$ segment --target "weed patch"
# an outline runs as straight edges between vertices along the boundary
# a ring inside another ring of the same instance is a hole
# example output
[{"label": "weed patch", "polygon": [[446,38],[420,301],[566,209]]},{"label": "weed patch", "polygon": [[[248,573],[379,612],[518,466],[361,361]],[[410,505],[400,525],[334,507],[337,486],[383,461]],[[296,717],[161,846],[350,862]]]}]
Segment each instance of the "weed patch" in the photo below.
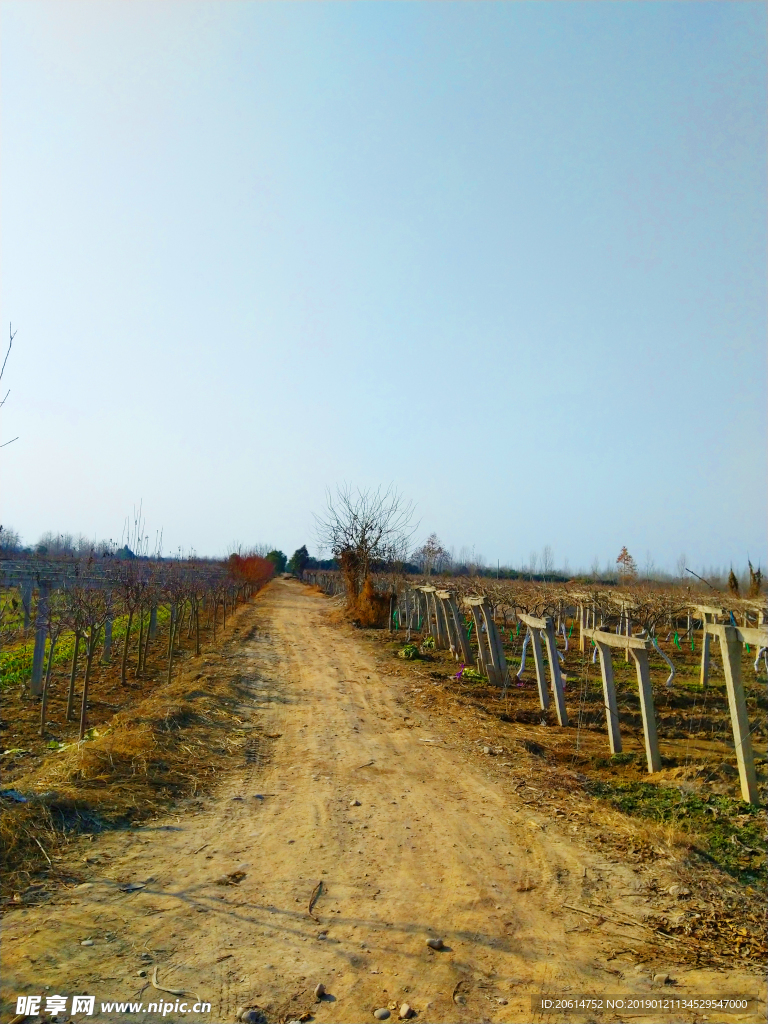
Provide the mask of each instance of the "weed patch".
[{"label": "weed patch", "polygon": [[692,836],[696,844],[697,851],[744,884],[766,885],[767,881],[764,809],[724,796],[699,794],[645,782],[616,782],[591,780],[585,785],[588,791],[606,801],[624,814],[642,817],[671,826]]}]

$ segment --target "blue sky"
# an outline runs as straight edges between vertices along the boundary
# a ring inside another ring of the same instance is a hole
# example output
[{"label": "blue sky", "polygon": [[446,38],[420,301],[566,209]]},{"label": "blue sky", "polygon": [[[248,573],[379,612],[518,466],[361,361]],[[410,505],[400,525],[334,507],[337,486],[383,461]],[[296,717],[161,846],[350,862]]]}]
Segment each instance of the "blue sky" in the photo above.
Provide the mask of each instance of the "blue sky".
[{"label": "blue sky", "polygon": [[491,562],[521,563],[547,543],[573,567],[614,560],[621,545],[670,569],[682,551],[695,566],[766,561],[766,7],[759,3],[80,3],[2,3],[2,324],[19,330],[4,382],[12,391],[0,418],[0,441],[21,437],[0,452],[0,519],[30,542],[47,529],[119,538],[125,516],[142,500],[149,530],[163,529],[166,548],[224,553],[232,542],[313,547],[312,517],[328,486],[394,484],[417,504],[421,536],[434,529],[448,546],[472,545]]}]

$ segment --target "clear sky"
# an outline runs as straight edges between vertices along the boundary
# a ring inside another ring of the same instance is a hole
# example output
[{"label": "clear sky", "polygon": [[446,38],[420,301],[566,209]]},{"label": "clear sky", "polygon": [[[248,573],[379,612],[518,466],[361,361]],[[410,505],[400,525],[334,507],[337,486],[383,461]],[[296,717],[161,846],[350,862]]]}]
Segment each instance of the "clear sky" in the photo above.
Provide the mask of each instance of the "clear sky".
[{"label": "clear sky", "polygon": [[393,483],[417,504],[421,537],[434,529],[448,546],[474,545],[488,561],[517,564],[547,543],[573,567],[615,559],[621,545],[670,569],[683,551],[692,566],[766,560],[766,6],[753,2],[313,3],[76,2],[2,3],[2,330],[19,329],[4,381],[12,393],[0,417],[0,441],[21,437],[0,452],[0,520],[31,543],[46,529],[119,539],[124,518],[142,499],[149,532],[164,528],[165,549],[220,553],[234,541],[314,549],[312,519],[329,485]]}]

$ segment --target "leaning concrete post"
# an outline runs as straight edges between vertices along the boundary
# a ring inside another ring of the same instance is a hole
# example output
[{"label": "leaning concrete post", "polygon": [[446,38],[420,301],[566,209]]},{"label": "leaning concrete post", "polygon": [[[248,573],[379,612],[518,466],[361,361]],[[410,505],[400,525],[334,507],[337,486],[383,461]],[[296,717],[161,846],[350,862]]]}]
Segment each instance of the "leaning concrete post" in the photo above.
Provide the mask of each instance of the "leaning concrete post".
[{"label": "leaning concrete post", "polygon": [[631,651],[636,663],[641,712],[643,724],[647,763],[649,773],[654,773],[660,771],[661,763],[658,740],[647,650],[632,647]]},{"label": "leaning concrete post", "polygon": [[430,633],[435,641],[435,648],[439,649],[445,646],[443,639],[443,630],[438,606],[435,595],[435,588],[429,587],[424,591],[428,613],[428,617]]},{"label": "leaning concrete post", "polygon": [[720,645],[733,732],[735,751],[740,779],[742,799],[755,805],[759,802],[748,718],[741,671],[741,646],[736,629],[728,625],[719,625],[716,629]]},{"label": "leaning concrete post", "polygon": [[454,634],[458,642],[457,657],[462,656],[465,665],[470,666],[474,663],[474,658],[471,646],[460,614],[455,595],[451,593],[446,593],[445,600],[447,607],[446,617],[452,620]]},{"label": "leaning concrete post", "polygon": [[458,658],[459,642],[455,629],[455,624],[447,602],[447,593],[439,590],[436,594],[436,598],[440,606],[445,626],[447,639],[450,651],[454,658]]},{"label": "leaning concrete post", "polygon": [[621,740],[611,653],[610,647],[605,644],[597,642],[600,661],[609,743],[611,754],[622,752],[622,744]]},{"label": "leaning concrete post", "polygon": [[578,608],[579,634],[579,652],[585,652],[585,638],[584,634],[585,624],[585,612],[583,604],[579,603]]},{"label": "leaning concrete post", "polygon": [[42,683],[45,648],[48,626],[48,619],[50,588],[47,584],[42,584],[38,592],[38,599],[35,626],[35,638],[31,684],[30,688],[33,696],[42,696]]},{"label": "leaning concrete post", "polygon": [[544,664],[539,629],[528,627],[528,632],[531,638],[531,644],[533,652],[536,676],[541,708],[545,711],[548,707],[549,701],[544,669]]},{"label": "leaning concrete post", "polygon": [[149,631],[149,637],[151,640],[155,639],[157,631],[157,604],[153,604],[150,610]]},{"label": "leaning concrete post", "polygon": [[497,676],[498,685],[504,685],[508,674],[506,661],[500,636],[493,617],[491,606],[485,602],[481,607],[494,666]]},{"label": "leaning concrete post", "polygon": [[702,654],[700,670],[700,684],[702,689],[707,689],[710,660],[710,635],[707,629],[707,623],[711,621],[710,613],[702,612],[703,618],[702,627],[703,631],[702,642]]},{"label": "leaning concrete post", "polygon": [[568,726],[568,718],[565,705],[563,687],[555,636],[553,619],[549,616],[545,616],[546,627],[543,631],[550,665],[551,681],[554,700],[559,726]]},{"label": "leaning concrete post", "polygon": [[426,590],[424,592],[426,614],[426,618],[429,632],[435,642],[435,647],[438,648],[438,639],[439,637],[433,598],[434,591]]},{"label": "leaning concrete post", "polygon": [[490,663],[489,655],[486,649],[482,626],[482,619],[477,604],[470,604],[470,608],[473,619],[478,649],[478,669],[491,679],[492,666]]},{"label": "leaning concrete post", "polygon": [[432,593],[432,599],[435,613],[435,617],[437,629],[437,646],[441,649],[450,649],[450,641],[447,629],[447,624],[444,613],[442,602],[438,599],[436,591]]},{"label": "leaning concrete post", "polygon": [[109,664],[111,660],[112,632],[113,622],[111,617],[105,621],[103,651],[101,660],[102,664]]}]

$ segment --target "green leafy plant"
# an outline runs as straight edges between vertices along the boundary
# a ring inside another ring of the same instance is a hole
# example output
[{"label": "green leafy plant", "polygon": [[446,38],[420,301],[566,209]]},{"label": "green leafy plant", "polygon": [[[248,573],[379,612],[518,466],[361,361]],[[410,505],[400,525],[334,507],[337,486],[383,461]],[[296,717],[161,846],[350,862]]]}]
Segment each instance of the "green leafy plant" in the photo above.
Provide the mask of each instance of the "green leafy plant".
[{"label": "green leafy plant", "polygon": [[419,658],[419,650],[416,644],[406,644],[398,653],[398,657],[407,660],[415,660]]}]

